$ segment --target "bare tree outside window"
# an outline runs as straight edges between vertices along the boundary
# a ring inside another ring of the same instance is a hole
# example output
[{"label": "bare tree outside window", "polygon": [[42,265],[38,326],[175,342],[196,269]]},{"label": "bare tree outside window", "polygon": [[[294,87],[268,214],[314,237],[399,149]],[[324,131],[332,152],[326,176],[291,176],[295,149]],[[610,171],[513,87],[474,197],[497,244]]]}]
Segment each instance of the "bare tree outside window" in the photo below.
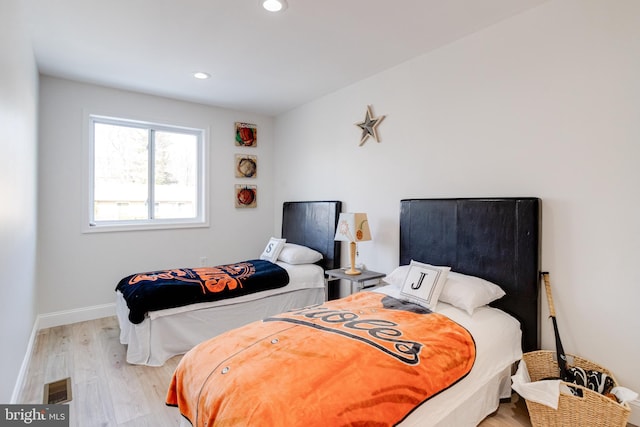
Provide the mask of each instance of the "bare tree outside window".
[{"label": "bare tree outside window", "polygon": [[203,173],[201,163],[203,130],[177,128],[104,118],[92,118],[93,133],[92,216],[90,221],[93,226],[115,223],[150,222],[161,220],[193,220],[202,216],[201,186]]}]

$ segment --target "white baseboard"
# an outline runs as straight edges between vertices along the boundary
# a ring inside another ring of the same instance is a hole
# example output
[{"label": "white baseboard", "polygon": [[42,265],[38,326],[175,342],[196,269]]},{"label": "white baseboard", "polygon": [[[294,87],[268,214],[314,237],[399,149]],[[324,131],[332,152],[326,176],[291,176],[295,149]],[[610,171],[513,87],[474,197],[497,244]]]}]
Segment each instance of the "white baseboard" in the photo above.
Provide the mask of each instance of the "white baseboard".
[{"label": "white baseboard", "polygon": [[640,400],[636,399],[636,400],[629,402],[629,404],[631,408],[631,413],[628,421],[629,423],[640,427]]},{"label": "white baseboard", "polygon": [[106,304],[87,307],[38,315],[36,322],[38,330],[53,327],[65,325],[84,321],[97,319],[116,315],[115,303],[109,303],[111,304]]},{"label": "white baseboard", "polygon": [[18,374],[11,397],[10,404],[19,404],[18,400],[19,394],[23,387],[27,371],[31,358],[33,347],[37,333],[37,320],[36,320],[33,327],[28,343],[25,355]]},{"label": "white baseboard", "polygon": [[14,404],[16,403],[25,381],[25,377],[30,361],[37,332],[42,329],[102,318],[116,315],[116,308],[115,303],[106,304],[70,310],[56,312],[38,315],[35,321],[22,364],[15,384],[10,403]]}]

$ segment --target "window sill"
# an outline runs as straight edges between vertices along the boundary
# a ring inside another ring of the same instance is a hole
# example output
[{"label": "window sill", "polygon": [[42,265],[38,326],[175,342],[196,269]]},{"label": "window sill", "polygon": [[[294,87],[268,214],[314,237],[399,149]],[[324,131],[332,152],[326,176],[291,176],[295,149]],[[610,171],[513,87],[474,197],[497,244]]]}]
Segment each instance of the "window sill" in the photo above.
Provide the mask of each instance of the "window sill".
[{"label": "window sill", "polygon": [[155,230],[166,230],[192,228],[209,228],[209,221],[195,221],[193,222],[164,222],[144,223],[146,222],[132,224],[132,223],[103,224],[97,225],[84,225],[82,232],[84,234],[100,233],[111,232],[144,231]]}]

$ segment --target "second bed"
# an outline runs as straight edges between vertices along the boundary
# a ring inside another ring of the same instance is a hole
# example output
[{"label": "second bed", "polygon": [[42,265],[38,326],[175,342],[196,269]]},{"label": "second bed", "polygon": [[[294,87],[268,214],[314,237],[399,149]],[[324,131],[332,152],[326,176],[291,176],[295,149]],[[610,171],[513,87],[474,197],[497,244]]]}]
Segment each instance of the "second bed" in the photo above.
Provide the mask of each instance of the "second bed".
[{"label": "second bed", "polygon": [[[133,323],[130,319],[130,310],[121,292],[116,292],[116,311],[120,329],[120,342],[127,345],[127,363],[153,366],[160,366],[171,357],[184,353],[200,342],[226,331],[265,317],[291,309],[324,302],[326,298],[324,270],[337,268],[340,258],[340,245],[334,239],[336,226],[342,203],[338,201],[306,201],[302,202],[284,202],[283,207],[282,237],[290,244],[275,263],[287,271],[289,282],[286,286],[240,296],[235,298],[151,311],[146,314],[142,323]],[[323,259],[310,264],[300,257],[306,248],[319,253]]]}]

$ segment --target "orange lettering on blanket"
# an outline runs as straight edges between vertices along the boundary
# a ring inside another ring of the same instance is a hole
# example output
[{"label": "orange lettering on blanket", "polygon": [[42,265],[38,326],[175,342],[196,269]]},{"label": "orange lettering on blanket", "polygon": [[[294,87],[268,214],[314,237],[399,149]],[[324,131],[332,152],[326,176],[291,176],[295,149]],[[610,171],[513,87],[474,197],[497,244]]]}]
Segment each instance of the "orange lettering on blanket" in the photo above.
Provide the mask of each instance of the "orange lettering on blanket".
[{"label": "orange lettering on blanket", "polygon": [[202,280],[202,281],[209,292],[215,293],[224,291],[226,287],[230,290],[236,289],[238,286],[242,287],[240,282],[223,271],[217,268],[199,268],[194,270]]},{"label": "orange lettering on blanket", "polygon": [[[129,281],[129,285],[133,285],[139,282],[144,281],[155,281],[159,279],[171,279],[175,278],[181,280],[181,278],[186,278],[186,276],[191,276],[188,272],[182,269],[175,269],[156,273],[139,274],[132,277]],[[184,280],[187,281],[195,281],[193,280]]]},{"label": "orange lettering on blanket", "polygon": [[154,282],[158,280],[169,280],[174,279],[180,281],[200,284],[203,293],[209,292],[214,293],[219,293],[226,289],[233,290],[239,287],[242,288],[242,284],[241,280],[245,279],[255,273],[255,266],[247,261],[239,263],[216,267],[199,268],[189,269],[175,269],[150,273],[138,274],[133,276],[127,284],[134,285],[145,281]]}]

